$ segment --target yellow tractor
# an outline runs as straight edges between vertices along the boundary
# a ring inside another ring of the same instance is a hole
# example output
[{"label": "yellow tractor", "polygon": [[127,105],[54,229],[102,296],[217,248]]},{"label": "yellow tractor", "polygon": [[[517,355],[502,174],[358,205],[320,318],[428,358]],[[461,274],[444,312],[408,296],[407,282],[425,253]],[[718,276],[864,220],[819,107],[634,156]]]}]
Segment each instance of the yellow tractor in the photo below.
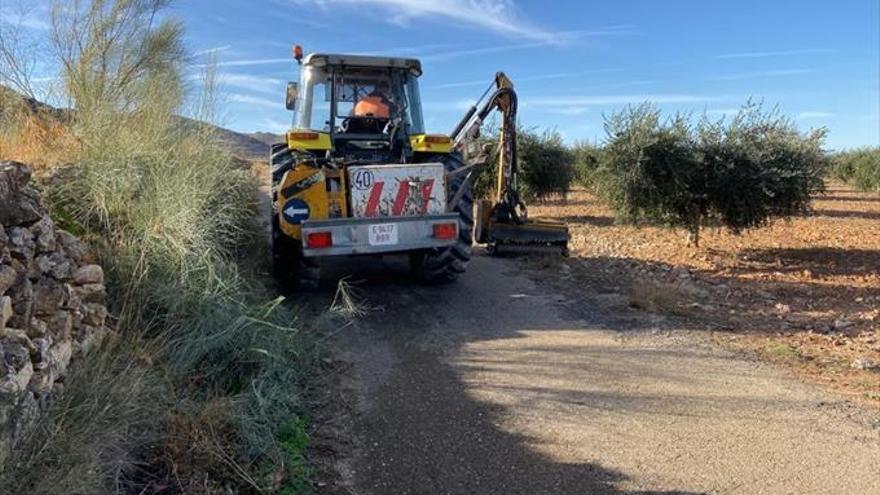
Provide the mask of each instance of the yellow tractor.
[{"label": "yellow tractor", "polygon": [[[293,52],[301,66],[300,83],[288,83],[286,108],[294,111],[294,124],[283,142],[271,146],[270,161],[272,179],[272,256],[274,275],[284,281],[311,286],[317,284],[318,259],[328,256],[407,254],[416,279],[428,283],[449,282],[466,271],[474,236],[474,205],[470,179],[481,163],[465,163],[457,150],[478,133],[482,120],[493,108],[503,111],[506,123],[515,123],[515,94],[510,86],[501,87],[479,112],[474,108],[458,126],[453,136],[426,133],[418,84],[422,70],[419,60],[356,55],[312,54],[304,57],[298,45]],[[515,131],[505,124],[502,135],[499,172],[498,202],[483,207],[479,238],[488,243],[528,240],[528,230],[520,230],[516,236],[503,231],[495,238],[496,227],[529,228],[515,190]],[[546,236],[546,229],[540,229],[537,243],[550,244],[568,240],[564,227],[551,239]]]}]

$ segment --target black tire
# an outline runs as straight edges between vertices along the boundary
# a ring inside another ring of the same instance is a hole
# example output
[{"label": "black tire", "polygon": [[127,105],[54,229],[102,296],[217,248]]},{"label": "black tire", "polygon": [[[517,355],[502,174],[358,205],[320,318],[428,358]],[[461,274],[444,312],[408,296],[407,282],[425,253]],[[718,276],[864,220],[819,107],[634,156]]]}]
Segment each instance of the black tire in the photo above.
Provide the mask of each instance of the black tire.
[{"label": "black tire", "polygon": [[281,230],[279,217],[275,205],[277,198],[276,187],[284,174],[295,165],[296,159],[285,143],[271,145],[270,166],[272,173],[271,239],[272,275],[283,288],[316,288],[319,281],[319,270],[317,264],[306,259],[302,253],[302,248],[297,240],[288,236]]},{"label": "black tire", "polygon": [[[471,257],[471,247],[473,243],[473,229],[474,225],[472,185],[469,180],[465,191],[454,211],[459,214],[459,236],[456,244],[443,249],[433,249],[413,253],[410,258],[412,271],[416,278],[423,283],[430,284],[438,284],[452,282],[465,272]],[[460,168],[464,165],[460,155],[456,153],[439,155],[431,155],[426,157],[424,162],[440,162],[444,164],[447,172]],[[467,174],[458,174],[447,185],[447,199],[451,200],[463,183]]]}]

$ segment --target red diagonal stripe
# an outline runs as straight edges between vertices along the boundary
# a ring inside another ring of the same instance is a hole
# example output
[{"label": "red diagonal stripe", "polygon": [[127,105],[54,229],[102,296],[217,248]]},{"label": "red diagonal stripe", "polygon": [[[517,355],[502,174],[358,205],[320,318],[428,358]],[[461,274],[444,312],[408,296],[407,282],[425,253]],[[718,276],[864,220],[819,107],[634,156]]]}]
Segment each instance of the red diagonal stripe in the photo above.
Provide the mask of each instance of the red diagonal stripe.
[{"label": "red diagonal stripe", "polygon": [[409,196],[410,183],[407,179],[400,182],[398,192],[392,208],[392,216],[399,216],[403,211],[406,202]]},{"label": "red diagonal stripe", "polygon": [[365,209],[364,216],[369,217],[376,216],[379,203],[385,182],[375,182],[372,187],[370,193]]},{"label": "red diagonal stripe", "polygon": [[430,202],[431,198],[431,194],[433,187],[434,183],[434,179],[430,179],[421,184],[421,191],[422,201],[421,214],[423,215],[427,214],[427,212]]}]

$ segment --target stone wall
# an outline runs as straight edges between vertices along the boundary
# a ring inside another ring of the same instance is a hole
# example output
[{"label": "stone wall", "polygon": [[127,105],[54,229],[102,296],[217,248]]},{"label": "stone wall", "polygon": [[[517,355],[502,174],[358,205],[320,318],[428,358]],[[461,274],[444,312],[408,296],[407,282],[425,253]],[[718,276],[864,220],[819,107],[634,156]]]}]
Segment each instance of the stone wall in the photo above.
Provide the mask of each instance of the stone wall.
[{"label": "stone wall", "polygon": [[106,332],[105,323],[107,311],[104,305],[105,292],[102,268],[90,262],[90,257],[84,245],[70,233],[55,227],[44,206],[39,194],[30,184],[31,171],[24,165],[16,162],[0,161],[0,469],[16,443],[33,426],[41,411],[48,406],[53,396],[62,390],[70,363],[98,343]]}]

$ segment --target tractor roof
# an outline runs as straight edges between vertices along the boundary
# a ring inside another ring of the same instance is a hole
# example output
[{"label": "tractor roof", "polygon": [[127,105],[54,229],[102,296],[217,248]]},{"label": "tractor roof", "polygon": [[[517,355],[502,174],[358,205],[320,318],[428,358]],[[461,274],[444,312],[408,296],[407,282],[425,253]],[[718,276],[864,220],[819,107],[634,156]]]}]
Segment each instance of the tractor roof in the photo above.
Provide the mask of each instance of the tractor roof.
[{"label": "tractor roof", "polygon": [[358,55],[311,53],[304,60],[304,65],[317,67],[334,66],[369,67],[384,68],[398,68],[410,70],[417,76],[422,74],[420,61],[416,59]]}]

